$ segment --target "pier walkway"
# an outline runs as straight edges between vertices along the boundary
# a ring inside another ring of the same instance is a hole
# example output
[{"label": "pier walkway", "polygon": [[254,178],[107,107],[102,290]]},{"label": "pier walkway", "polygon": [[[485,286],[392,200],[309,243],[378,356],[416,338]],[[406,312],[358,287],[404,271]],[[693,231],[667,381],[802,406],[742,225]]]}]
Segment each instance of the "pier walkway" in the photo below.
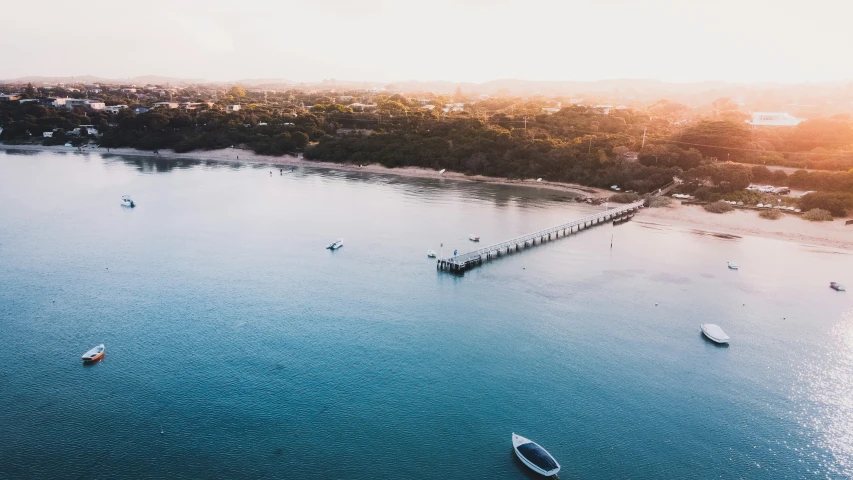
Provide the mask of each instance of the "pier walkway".
[{"label": "pier walkway", "polygon": [[518,237],[509,240],[484,247],[474,251],[455,256],[437,259],[437,265],[438,269],[460,274],[483,263],[484,260],[489,260],[520,251],[558,238],[567,236],[609,220],[630,216],[643,206],[645,199],[636,202],[600,212],[557,226]]}]

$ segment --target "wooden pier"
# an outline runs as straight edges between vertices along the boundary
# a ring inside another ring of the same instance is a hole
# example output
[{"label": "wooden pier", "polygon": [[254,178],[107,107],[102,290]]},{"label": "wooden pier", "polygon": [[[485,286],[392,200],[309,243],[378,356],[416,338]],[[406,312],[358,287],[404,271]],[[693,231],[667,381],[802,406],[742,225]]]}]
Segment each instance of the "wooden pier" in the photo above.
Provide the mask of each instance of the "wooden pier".
[{"label": "wooden pier", "polygon": [[462,274],[467,270],[482,264],[486,260],[490,260],[521,251],[540,244],[573,234],[606,221],[625,218],[633,215],[644,204],[645,200],[641,200],[636,202],[590,215],[565,224],[539,231],[485,247],[460,255],[437,259],[437,269],[453,273]]}]

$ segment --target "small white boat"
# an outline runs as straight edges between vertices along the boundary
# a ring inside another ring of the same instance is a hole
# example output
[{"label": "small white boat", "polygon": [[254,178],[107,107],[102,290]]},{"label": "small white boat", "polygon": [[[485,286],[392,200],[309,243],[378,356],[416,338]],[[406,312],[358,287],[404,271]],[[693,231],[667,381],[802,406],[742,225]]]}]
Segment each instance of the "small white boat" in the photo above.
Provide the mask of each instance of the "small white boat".
[{"label": "small white boat", "polygon": [[446,169],[441,169],[438,173],[441,175],[443,175],[445,173]]},{"label": "small white boat", "polygon": [[830,282],[830,288],[834,289],[834,290],[842,292],[846,291],[845,287],[843,285],[833,281],[834,282]]},{"label": "small white boat", "polygon": [[473,234],[470,234],[468,239],[474,242],[478,242],[480,241],[480,237]]},{"label": "small white boat", "polygon": [[516,454],[522,462],[534,471],[545,476],[552,476],[558,473],[561,467],[551,454],[539,445],[532,441],[519,435],[512,433],[512,440],[513,448]]},{"label": "small white boat", "polygon": [[536,182],[541,182],[542,180],[542,178],[537,178]]},{"label": "small white boat", "polygon": [[123,195],[121,199],[121,205],[124,207],[133,208],[135,207],[135,203],[131,198],[131,197],[127,195]]},{"label": "small white boat", "polygon": [[343,240],[344,239],[340,238],[339,239],[333,242],[326,247],[326,249],[333,250],[333,251],[338,249],[342,247],[343,245]]},{"label": "small white boat", "polygon": [[714,324],[700,324],[700,327],[704,335],[711,340],[717,343],[722,344],[727,344],[730,338],[718,325]]},{"label": "small white boat", "polygon": [[82,360],[86,363],[94,362],[103,358],[105,350],[104,344],[101,344],[95,347],[94,347],[81,356]]},{"label": "small white boat", "polygon": [[435,251],[430,249],[428,250],[427,251],[427,256],[430,258],[436,258],[437,255]]},{"label": "small white boat", "polygon": [[739,268],[737,264],[733,262],[727,262],[727,264],[728,268],[734,270],[738,270]]}]

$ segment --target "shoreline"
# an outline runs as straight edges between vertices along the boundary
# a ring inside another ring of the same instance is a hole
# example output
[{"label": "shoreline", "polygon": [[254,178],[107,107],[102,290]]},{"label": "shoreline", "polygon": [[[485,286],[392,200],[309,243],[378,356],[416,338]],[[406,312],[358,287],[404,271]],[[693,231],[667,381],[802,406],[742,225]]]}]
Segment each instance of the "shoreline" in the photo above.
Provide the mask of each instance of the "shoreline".
[{"label": "shoreline", "polygon": [[252,151],[235,148],[177,153],[171,150],[163,150],[158,155],[151,152],[129,148],[117,148],[107,151],[103,148],[89,149],[79,152],[73,147],[33,145],[7,145],[0,143],[0,151],[43,151],[81,155],[89,153],[96,153],[104,157],[112,155],[181,160],[212,161],[228,163],[256,164],[282,166],[292,166],[322,168],[355,172],[364,172],[389,175],[394,175],[411,178],[437,178],[500,185],[539,188],[571,193],[586,197],[605,198],[614,193],[608,190],[568,183],[543,181],[538,183],[534,179],[514,180],[498,177],[472,176],[450,171],[440,174],[434,170],[421,167],[408,167],[390,168],[377,164],[370,164],[362,166],[321,161],[306,160],[300,156],[273,156],[256,154]]},{"label": "shoreline", "polygon": [[669,226],[691,231],[698,234],[707,234],[737,237],[747,236],[787,241],[806,246],[821,247],[847,251],[853,254],[853,225],[845,227],[844,220],[837,219],[830,222],[811,222],[794,215],[785,214],[778,220],[761,219],[757,212],[749,210],[737,210],[723,214],[708,213],[699,205],[682,205],[675,201],[669,207],[645,208],[635,220],[637,223],[655,226]]},{"label": "shoreline", "polygon": [[[676,201],[667,207],[643,209],[635,221],[641,224],[670,226],[705,233],[766,238],[789,241],[806,245],[853,251],[853,226],[845,226],[843,219],[830,222],[811,222],[787,214],[778,220],[761,219],[756,212],[738,210],[725,214],[713,214],[695,205],[682,205]],[[169,150],[157,155],[147,151],[123,148],[109,150],[99,149],[90,151],[107,158],[112,155],[180,160],[211,161],[226,163],[255,164],[322,168],[354,172],[363,172],[413,178],[439,178],[462,181],[552,190],[590,197],[606,198],[613,194],[611,191],[558,182],[537,182],[533,180],[511,180],[491,177],[469,176],[454,172],[447,172],[442,175],[431,169],[416,167],[389,168],[376,164],[362,166],[313,161],[293,156],[275,157],[257,154],[247,150],[228,148],[219,150],[178,153]],[[78,152],[70,147],[59,146],[15,145],[0,144],[0,151],[40,151],[84,155],[91,152]]]}]

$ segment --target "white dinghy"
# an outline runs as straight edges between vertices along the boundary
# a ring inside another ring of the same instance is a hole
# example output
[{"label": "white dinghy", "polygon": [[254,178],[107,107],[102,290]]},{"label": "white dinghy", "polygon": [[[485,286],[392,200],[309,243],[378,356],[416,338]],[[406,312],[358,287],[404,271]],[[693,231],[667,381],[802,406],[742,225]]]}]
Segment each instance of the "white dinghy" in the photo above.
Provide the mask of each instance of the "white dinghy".
[{"label": "white dinghy", "polygon": [[700,327],[704,335],[711,340],[717,343],[722,344],[727,344],[730,338],[718,325],[714,324],[706,324],[702,323]]}]

